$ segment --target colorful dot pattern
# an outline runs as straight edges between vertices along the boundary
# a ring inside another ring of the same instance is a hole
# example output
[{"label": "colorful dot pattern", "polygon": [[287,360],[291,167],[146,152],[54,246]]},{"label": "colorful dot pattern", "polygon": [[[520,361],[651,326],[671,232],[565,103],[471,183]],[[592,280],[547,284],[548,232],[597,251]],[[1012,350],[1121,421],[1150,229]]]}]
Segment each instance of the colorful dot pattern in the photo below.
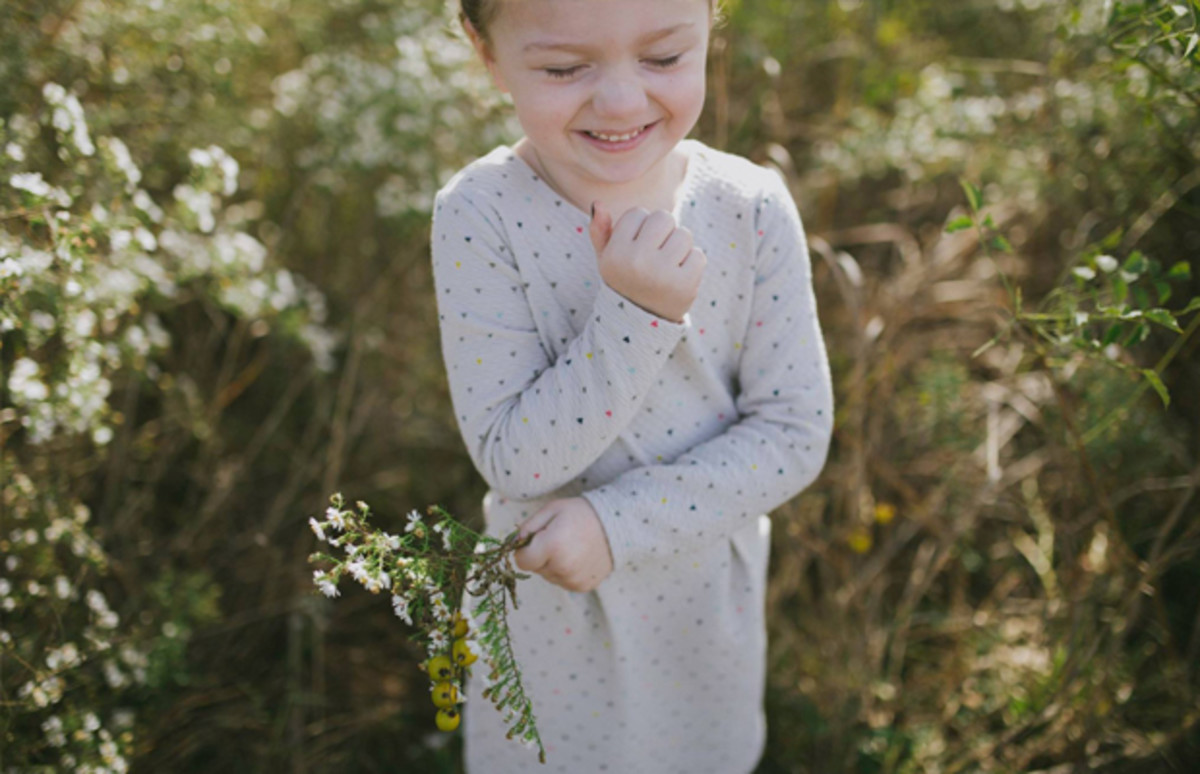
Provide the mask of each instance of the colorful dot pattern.
[{"label": "colorful dot pattern", "polygon": [[[691,139],[682,142],[690,163],[674,213],[709,257],[698,297],[681,324],[659,317],[620,296],[600,279],[587,230],[589,215],[563,200],[505,145],[455,174],[436,197],[431,239],[442,346],[456,418],[472,460],[490,488],[483,506],[490,533],[503,535],[550,499],[583,495],[598,512],[612,549],[617,570],[594,592],[576,595],[535,577],[520,586],[521,606],[513,614],[514,646],[524,665],[548,753],[547,772],[749,772],[766,741],[762,697],[766,650],[763,611],[770,522],[764,515],[807,487],[823,467],[832,431],[832,382],[818,318],[803,227],[789,191],[779,174]],[[505,738],[500,715],[481,697],[465,705],[467,770],[504,773],[532,770],[530,752]]]}]

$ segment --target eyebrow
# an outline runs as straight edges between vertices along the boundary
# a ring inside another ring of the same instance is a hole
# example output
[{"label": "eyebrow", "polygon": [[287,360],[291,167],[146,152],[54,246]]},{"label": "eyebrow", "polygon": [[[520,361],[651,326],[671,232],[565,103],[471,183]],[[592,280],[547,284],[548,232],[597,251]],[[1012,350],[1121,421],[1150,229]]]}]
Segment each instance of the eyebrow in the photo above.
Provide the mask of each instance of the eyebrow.
[{"label": "eyebrow", "polygon": [[[569,43],[545,42],[535,42],[524,46],[523,53],[529,53],[535,51],[552,50],[585,51],[589,46]],[[694,22],[686,22],[649,33],[638,40],[639,44],[649,44],[667,37],[682,29],[695,26]]]}]

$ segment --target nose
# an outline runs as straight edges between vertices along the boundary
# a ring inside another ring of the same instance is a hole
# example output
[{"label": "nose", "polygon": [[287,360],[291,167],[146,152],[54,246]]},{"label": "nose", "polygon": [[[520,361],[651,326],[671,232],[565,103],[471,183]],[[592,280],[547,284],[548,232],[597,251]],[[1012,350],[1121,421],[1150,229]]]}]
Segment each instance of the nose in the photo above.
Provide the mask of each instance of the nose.
[{"label": "nose", "polygon": [[593,98],[593,107],[598,116],[604,118],[644,117],[647,103],[647,97],[644,83],[638,73],[627,67],[611,67],[604,72],[597,85]]}]

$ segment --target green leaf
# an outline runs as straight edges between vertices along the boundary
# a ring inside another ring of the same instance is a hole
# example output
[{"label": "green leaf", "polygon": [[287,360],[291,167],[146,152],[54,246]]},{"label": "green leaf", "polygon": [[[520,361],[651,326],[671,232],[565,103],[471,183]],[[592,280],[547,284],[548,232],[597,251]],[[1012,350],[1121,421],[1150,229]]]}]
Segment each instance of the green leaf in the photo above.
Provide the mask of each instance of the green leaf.
[{"label": "green leaf", "polygon": [[1196,310],[1200,310],[1200,296],[1191,298],[1191,300],[1185,308],[1175,313],[1178,317]]},{"label": "green leaf", "polygon": [[1155,323],[1168,328],[1179,333],[1183,333],[1175,318],[1168,310],[1160,308],[1155,308],[1145,311],[1145,318]]},{"label": "green leaf", "polygon": [[1107,330],[1101,342],[1101,347],[1106,347],[1116,341],[1122,330],[1123,326],[1119,323],[1113,323]]},{"label": "green leaf", "polygon": [[1170,403],[1170,397],[1167,388],[1157,373],[1152,369],[1143,369],[1141,372],[1158,394],[1164,405],[1164,407],[1168,407]]},{"label": "green leaf", "polygon": [[995,234],[991,240],[991,244],[992,248],[1005,253],[1011,254],[1013,250],[1012,246],[1004,236],[1000,234]]},{"label": "green leaf", "polygon": [[1122,267],[1124,271],[1128,272],[1135,275],[1139,275],[1145,272],[1148,266],[1145,256],[1139,251],[1134,251],[1127,259]]},{"label": "green leaf", "polygon": [[1133,327],[1121,345],[1127,348],[1144,340],[1149,331],[1149,327],[1143,323],[1139,323]]},{"label": "green leaf", "polygon": [[983,204],[983,198],[980,189],[978,188],[965,178],[961,178],[960,183],[967,197],[969,204],[974,212],[978,212]]},{"label": "green leaf", "polygon": [[1158,297],[1158,302],[1161,304],[1165,304],[1172,294],[1172,289],[1168,283],[1161,281],[1156,281],[1154,284]]},{"label": "green leaf", "polygon": [[1191,275],[1191,271],[1190,264],[1185,261],[1180,261],[1172,266],[1166,275],[1166,279],[1190,279]]},{"label": "green leaf", "polygon": [[975,224],[970,216],[964,215],[955,219],[945,226],[945,233],[954,233],[971,228]]},{"label": "green leaf", "polygon": [[1113,285],[1114,300],[1118,306],[1123,305],[1128,297],[1128,286],[1125,281],[1115,276],[1112,281]]},{"label": "green leaf", "polygon": [[1189,36],[1188,43],[1182,58],[1185,59],[1189,58],[1193,52],[1197,49],[1198,44],[1200,44],[1200,34],[1194,33]]}]

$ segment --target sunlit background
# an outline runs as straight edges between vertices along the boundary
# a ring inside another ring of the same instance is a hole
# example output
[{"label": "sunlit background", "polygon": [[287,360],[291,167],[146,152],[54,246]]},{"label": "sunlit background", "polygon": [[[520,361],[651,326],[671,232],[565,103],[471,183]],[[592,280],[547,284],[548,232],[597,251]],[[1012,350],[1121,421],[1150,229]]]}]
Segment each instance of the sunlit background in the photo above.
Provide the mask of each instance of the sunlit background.
[{"label": "sunlit background", "polygon": [[[5,0],[0,18],[0,772],[459,772],[461,739],[435,732],[422,651],[385,600],[352,586],[337,600],[317,593],[307,557],[318,545],[307,524],[336,490],[371,503],[381,524],[396,530],[407,511],[436,502],[475,525],[483,489],[453,422],[440,356],[428,247],[431,196],[461,166],[520,132],[503,97],[491,88],[443,0]],[[810,236],[820,310],[836,380],[837,431],[824,475],[776,516],[769,602],[768,748],[760,772],[1194,772],[1200,770],[1200,312],[1184,310],[1200,292],[1200,0],[1125,3],[1108,0],[742,0],[712,38],[708,103],[694,136],[780,170],[790,183]]]}]

